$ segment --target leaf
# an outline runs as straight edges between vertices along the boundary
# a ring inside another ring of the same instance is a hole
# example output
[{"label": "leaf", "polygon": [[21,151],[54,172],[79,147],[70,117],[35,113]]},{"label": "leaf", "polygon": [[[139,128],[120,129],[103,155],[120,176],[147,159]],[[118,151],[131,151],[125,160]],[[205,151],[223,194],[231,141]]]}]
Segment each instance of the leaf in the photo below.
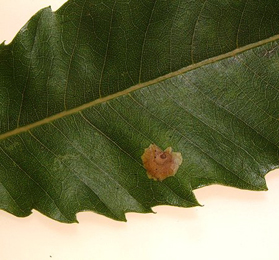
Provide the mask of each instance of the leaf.
[{"label": "leaf", "polygon": [[[278,54],[279,26],[279,7],[276,0],[262,1],[162,1],[128,1],[70,0],[57,11],[53,13],[49,7],[39,11],[20,31],[11,44],[0,46],[0,208],[17,216],[28,216],[33,208],[60,222],[76,222],[76,212],[91,210],[117,220],[125,220],[125,212],[151,212],[154,205],[170,205],[190,207],[199,205],[193,193],[194,189],[213,184],[220,184],[249,190],[267,190],[264,175],[278,166],[279,123]],[[141,154],[152,142],[164,149],[169,146],[183,155],[183,161],[176,175],[161,182],[148,179],[141,161]]]}]

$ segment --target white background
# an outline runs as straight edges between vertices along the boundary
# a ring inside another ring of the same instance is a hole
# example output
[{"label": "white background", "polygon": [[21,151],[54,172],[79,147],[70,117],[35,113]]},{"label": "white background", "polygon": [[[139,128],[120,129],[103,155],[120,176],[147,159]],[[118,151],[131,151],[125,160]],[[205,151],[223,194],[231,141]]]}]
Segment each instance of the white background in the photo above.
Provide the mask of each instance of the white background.
[{"label": "white background", "polygon": [[[35,211],[32,215],[26,218],[18,218],[0,210],[0,260],[80,260],[105,259],[158,260],[194,259],[235,260],[279,260],[279,169],[267,174],[268,192],[252,192],[227,187],[215,186],[208,187],[195,191],[197,198],[204,207],[186,209],[166,206],[155,207],[156,214],[127,214],[128,223],[117,222],[91,212],[78,213],[79,224],[64,224],[56,222]],[[7,44],[34,13],[41,8],[51,5],[54,11],[65,1],[59,0],[0,0],[0,43],[5,39]]]}]

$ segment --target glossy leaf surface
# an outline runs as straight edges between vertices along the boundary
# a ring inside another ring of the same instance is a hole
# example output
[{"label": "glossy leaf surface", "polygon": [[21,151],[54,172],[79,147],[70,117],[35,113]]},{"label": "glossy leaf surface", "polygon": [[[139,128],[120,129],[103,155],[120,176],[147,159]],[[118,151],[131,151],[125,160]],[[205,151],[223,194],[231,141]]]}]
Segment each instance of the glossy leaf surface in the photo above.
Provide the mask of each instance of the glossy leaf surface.
[{"label": "glossy leaf surface", "polygon": [[[93,1],[77,0],[68,2],[55,13],[49,8],[41,10],[22,29],[10,45],[0,45],[0,208],[19,216],[28,216],[33,208],[54,219],[64,222],[74,222],[78,211],[91,210],[118,220],[125,220],[125,212],[151,212],[151,206],[166,204],[187,207],[199,205],[193,193],[193,189],[212,184],[221,184],[243,189],[266,190],[265,174],[278,166],[279,123],[278,54],[279,8],[275,1],[108,1]],[[142,153],[152,142],[164,149],[169,146],[183,155],[183,162],[176,175],[159,182],[148,179],[141,161]]]}]

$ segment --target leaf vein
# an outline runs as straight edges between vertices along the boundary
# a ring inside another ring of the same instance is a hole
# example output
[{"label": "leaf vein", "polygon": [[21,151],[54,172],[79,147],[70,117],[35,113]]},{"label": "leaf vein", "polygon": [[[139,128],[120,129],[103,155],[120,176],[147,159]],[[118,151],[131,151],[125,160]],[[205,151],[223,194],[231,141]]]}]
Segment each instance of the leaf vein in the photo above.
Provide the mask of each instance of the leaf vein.
[{"label": "leaf vein", "polygon": [[[73,173],[76,178],[92,192],[96,195],[102,204],[117,218],[119,217],[113,212],[111,210],[102,200],[95,192],[92,188],[85,183],[82,179],[78,177],[78,175],[75,171],[75,170],[70,167],[62,161],[61,162],[62,164]],[[42,143],[30,130],[29,133],[33,138],[35,140],[46,149],[57,158],[59,157],[53,152],[43,143]]]},{"label": "leaf vein", "polygon": [[1,134],[0,135],[0,141],[7,138],[27,131],[34,128],[51,122],[58,119],[74,114],[86,109],[94,106],[108,101],[135,91],[155,84],[163,81],[170,78],[183,74],[187,72],[201,67],[210,64],[214,63],[223,59],[231,57],[255,47],[258,47],[264,44],[274,41],[279,40],[279,34],[264,40],[259,41],[259,42],[247,45],[238,49],[232,51],[197,63],[186,67],[182,69],[175,71],[146,82],[140,83],[124,90],[107,96],[102,98],[97,99],[82,105],[56,114],[25,126],[19,127]]},{"label": "leaf vein", "polygon": [[[181,136],[187,140],[195,147],[203,153],[210,158],[219,165],[235,176],[242,180],[243,182],[247,183],[252,186],[258,188],[258,187],[246,180],[242,178],[230,169],[228,168],[217,160],[216,158],[212,157],[209,153],[205,151],[198,145],[189,138],[182,133],[177,129],[176,128],[171,126],[162,119],[158,117],[152,113],[147,109],[138,101],[133,97],[130,96],[134,101],[136,103],[140,106],[148,113],[153,117],[164,124],[171,129],[172,129],[178,133]],[[261,176],[259,177],[263,179]]]}]

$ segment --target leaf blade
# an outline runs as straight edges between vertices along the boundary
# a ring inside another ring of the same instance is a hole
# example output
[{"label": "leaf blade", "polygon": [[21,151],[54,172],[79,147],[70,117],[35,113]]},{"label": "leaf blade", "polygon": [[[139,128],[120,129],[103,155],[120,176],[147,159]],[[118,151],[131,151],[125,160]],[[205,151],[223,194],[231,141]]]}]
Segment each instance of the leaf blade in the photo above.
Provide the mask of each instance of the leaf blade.
[{"label": "leaf blade", "polygon": [[[145,82],[200,61],[231,51],[238,47],[262,40],[278,34],[279,30],[272,27],[279,19],[276,13],[278,9],[272,1],[255,4],[249,1],[229,1],[220,3],[213,1],[196,2],[188,1],[174,1],[170,4],[162,1],[139,3],[135,1],[121,2],[107,1],[106,6],[100,1],[93,1],[80,0],[66,2],[57,12],[52,12],[50,8],[46,8],[38,12],[23,28],[10,45],[0,47],[1,57],[0,61],[1,81],[5,87],[2,92],[13,99],[1,113],[1,133],[48,117],[91,101],[126,89],[141,82]],[[250,27],[252,23],[261,33],[259,34]],[[82,81],[83,89],[76,91]],[[41,98],[40,102],[35,98],[38,94]],[[239,44],[235,43],[236,34]],[[212,46],[209,50],[207,45]]]},{"label": "leaf blade", "polygon": [[[265,175],[268,171],[278,166],[278,91],[276,87],[278,60],[278,35],[208,59],[162,76],[154,70],[151,77],[147,71],[145,77],[142,71],[150,69],[149,59],[143,59],[146,47],[153,48],[147,44],[147,33],[155,25],[149,22],[155,17],[156,2],[152,8],[147,10],[146,14],[149,18],[142,35],[144,44],[140,46],[138,59],[140,66],[134,79],[147,80],[155,75],[159,76],[129,88],[124,83],[124,90],[118,91],[103,98],[98,98],[79,106],[77,100],[72,99],[73,109],[65,111],[65,91],[58,95],[60,112],[40,120],[34,115],[35,121],[28,120],[31,114],[22,115],[18,112],[12,121],[16,126],[22,117],[27,123],[19,128],[3,133],[0,137],[1,164],[1,192],[3,192],[1,208],[19,216],[30,215],[32,207],[54,219],[64,222],[75,222],[77,211],[91,210],[118,220],[125,220],[125,213],[131,211],[149,213],[152,206],[164,204],[188,207],[199,205],[193,193],[193,189],[216,183],[225,185],[254,190],[266,190]],[[155,182],[147,178],[140,159],[143,150],[151,143],[155,143],[163,148],[170,146],[184,155],[184,162],[176,176],[161,182]],[[61,14],[79,7],[84,11],[73,14],[80,20],[85,9],[86,1],[70,1],[57,13],[66,25],[72,27]],[[70,72],[72,62],[66,62],[66,70],[63,71],[63,89],[70,87],[70,77],[75,78],[75,73]],[[77,53],[78,40],[77,35],[65,51],[71,59]],[[110,57],[108,47],[112,32],[110,26],[105,30],[106,34],[103,49],[104,57]],[[27,70],[22,90],[35,84],[30,84],[32,64],[27,62]],[[38,20],[56,16],[47,9],[38,14]],[[98,72],[101,76],[108,65],[106,58],[100,64]],[[1,64],[5,64],[6,56],[2,54],[8,46],[3,46],[0,57]],[[107,15],[110,25],[115,11],[113,7]],[[32,103],[35,95],[29,101],[28,111],[39,106]],[[99,93],[101,77],[91,93]],[[19,96],[19,112],[23,102],[23,95]],[[188,58],[195,61],[192,49]],[[74,91],[78,91],[77,84],[71,86]],[[5,77],[2,73],[3,85],[5,90]],[[78,35],[80,25],[74,31]],[[86,71],[83,64],[79,69]],[[238,45],[242,38],[238,35]],[[256,90],[256,95],[248,96]],[[174,68],[168,64],[169,71]],[[201,9],[206,7],[205,1]],[[115,2],[109,2],[115,7]],[[199,15],[197,21],[203,16]]]}]

